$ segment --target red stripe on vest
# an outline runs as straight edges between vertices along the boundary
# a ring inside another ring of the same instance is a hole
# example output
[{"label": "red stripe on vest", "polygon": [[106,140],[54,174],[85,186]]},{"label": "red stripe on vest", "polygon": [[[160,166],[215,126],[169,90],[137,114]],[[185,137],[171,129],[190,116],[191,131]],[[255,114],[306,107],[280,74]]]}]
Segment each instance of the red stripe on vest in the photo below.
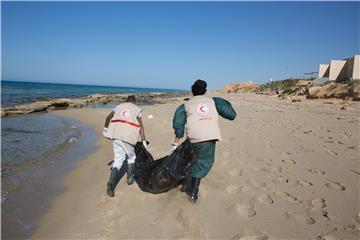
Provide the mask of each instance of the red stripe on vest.
[{"label": "red stripe on vest", "polygon": [[140,125],[135,123],[120,119],[116,119],[118,120],[111,120],[111,122],[116,122],[125,123],[135,127],[140,127]]}]

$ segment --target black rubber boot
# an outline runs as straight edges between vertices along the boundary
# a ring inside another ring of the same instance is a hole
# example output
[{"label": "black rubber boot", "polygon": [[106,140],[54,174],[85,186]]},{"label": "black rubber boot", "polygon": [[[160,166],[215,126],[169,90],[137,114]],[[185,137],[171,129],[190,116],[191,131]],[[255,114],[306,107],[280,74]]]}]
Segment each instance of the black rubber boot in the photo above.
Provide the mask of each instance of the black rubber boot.
[{"label": "black rubber boot", "polygon": [[191,176],[191,172],[187,173],[185,176],[185,180],[184,178],[182,186],[180,190],[182,192],[186,192],[187,195],[190,195],[191,187],[191,182],[192,178]]},{"label": "black rubber boot", "polygon": [[201,179],[202,178],[198,178],[192,177],[191,180],[191,188],[189,197],[189,201],[194,204],[195,204],[198,199],[198,195],[199,187]]},{"label": "black rubber boot", "polygon": [[133,164],[128,164],[127,175],[127,184],[129,185],[133,184],[135,180],[134,177],[134,173],[135,163],[131,163]]},{"label": "black rubber boot", "polygon": [[108,182],[107,185],[107,192],[108,196],[113,197],[114,197],[114,188],[112,183]]},{"label": "black rubber boot", "polygon": [[118,178],[119,172],[117,169],[118,168],[112,168],[108,183],[107,184],[107,193],[110,197],[114,197],[114,191],[116,186],[118,182]]}]

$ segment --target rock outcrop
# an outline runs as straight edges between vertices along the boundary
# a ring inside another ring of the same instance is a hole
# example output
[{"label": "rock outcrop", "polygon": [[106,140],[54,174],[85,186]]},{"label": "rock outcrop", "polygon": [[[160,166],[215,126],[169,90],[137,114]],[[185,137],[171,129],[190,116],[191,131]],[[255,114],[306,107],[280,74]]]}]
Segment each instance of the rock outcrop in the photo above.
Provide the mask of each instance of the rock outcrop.
[{"label": "rock outcrop", "polygon": [[310,87],[308,90],[307,95],[306,95],[308,99],[315,99],[334,98],[347,99],[351,99],[355,101],[359,101],[360,99],[360,81],[355,81],[349,84],[339,83],[330,83],[323,86],[318,86]]},{"label": "rock outcrop", "polygon": [[360,80],[352,80],[345,83],[325,82],[322,85],[317,83],[314,87],[312,80],[296,79],[286,79],[288,80],[273,81],[273,82],[260,85],[259,84],[241,83],[234,83],[227,85],[220,91],[224,93],[233,93],[250,91],[258,94],[269,95],[276,95],[282,99],[292,99],[292,97],[302,96],[308,99],[321,99],[332,98],[347,99],[356,101],[360,101]]},{"label": "rock outcrop", "polygon": [[[58,110],[70,108],[79,108],[87,106],[103,105],[108,104],[116,105],[125,101],[128,95],[129,94],[94,94],[85,97],[79,98],[68,98],[52,99],[45,101],[35,101],[31,103],[18,105],[10,108],[5,108],[1,109],[1,117],[16,115],[29,114],[39,112],[45,112],[54,110]],[[177,98],[186,96],[190,96],[188,92],[182,93],[160,93],[138,94],[134,94],[137,100],[137,104],[141,105],[145,105],[160,104],[172,101],[177,101]]]},{"label": "rock outcrop", "polygon": [[257,89],[260,85],[261,84],[245,83],[233,83],[228,85],[227,85],[220,91],[223,93],[229,93],[246,92],[253,91]]}]

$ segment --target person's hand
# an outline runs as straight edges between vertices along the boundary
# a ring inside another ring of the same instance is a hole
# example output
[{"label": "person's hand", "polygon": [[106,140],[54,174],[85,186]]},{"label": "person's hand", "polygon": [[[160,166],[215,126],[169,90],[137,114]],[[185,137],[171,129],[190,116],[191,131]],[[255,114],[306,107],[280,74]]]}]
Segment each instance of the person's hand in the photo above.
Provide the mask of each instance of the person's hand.
[{"label": "person's hand", "polygon": [[148,146],[147,144],[147,141],[146,140],[142,140],[142,143],[145,148],[146,150]]},{"label": "person's hand", "polygon": [[178,143],[173,143],[171,146],[171,153],[176,150],[179,145]]},{"label": "person's hand", "polygon": [[109,138],[109,133],[110,133],[108,128],[104,127],[103,130],[103,136],[106,136],[104,137]]}]

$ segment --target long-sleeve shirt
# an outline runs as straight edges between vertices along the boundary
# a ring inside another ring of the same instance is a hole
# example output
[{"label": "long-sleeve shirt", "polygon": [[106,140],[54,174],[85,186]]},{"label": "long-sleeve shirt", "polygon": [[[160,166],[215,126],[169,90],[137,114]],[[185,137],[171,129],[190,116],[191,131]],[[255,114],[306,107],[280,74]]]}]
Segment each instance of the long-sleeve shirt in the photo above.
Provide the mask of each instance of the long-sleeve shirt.
[{"label": "long-sleeve shirt", "polygon": [[[186,120],[187,118],[186,112],[184,104],[181,104],[177,109],[174,115],[173,120],[173,126],[174,132],[176,137],[180,138],[184,137]],[[234,120],[236,116],[236,113],[231,104],[231,103],[224,99],[219,97],[213,97],[218,114],[222,117],[229,120]]]}]

